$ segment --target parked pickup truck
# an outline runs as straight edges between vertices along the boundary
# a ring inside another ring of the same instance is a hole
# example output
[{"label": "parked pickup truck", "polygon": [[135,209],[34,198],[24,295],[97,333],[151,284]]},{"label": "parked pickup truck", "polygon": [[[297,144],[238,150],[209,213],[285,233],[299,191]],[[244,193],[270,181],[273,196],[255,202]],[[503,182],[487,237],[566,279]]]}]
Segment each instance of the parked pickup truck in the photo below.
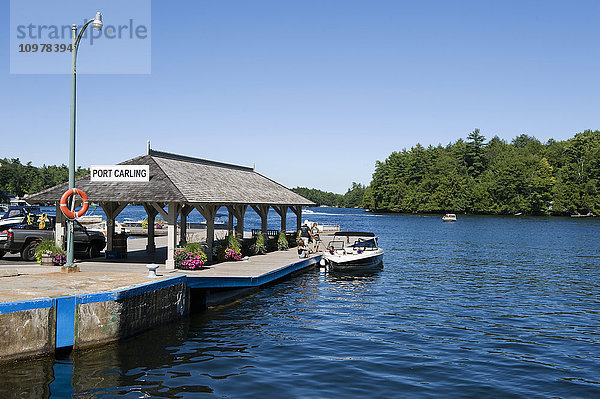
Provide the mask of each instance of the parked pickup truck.
[{"label": "parked pickup truck", "polygon": [[[7,253],[20,253],[23,260],[30,261],[35,260],[35,251],[38,244],[42,239],[54,239],[54,233],[55,217],[51,216],[45,218],[44,223],[40,223],[41,216],[37,215],[29,220],[30,224],[16,224],[9,226],[3,226],[0,232],[0,257]],[[88,230],[76,221],[74,223],[74,251],[77,256],[98,257],[105,246],[106,242],[103,232]]]}]

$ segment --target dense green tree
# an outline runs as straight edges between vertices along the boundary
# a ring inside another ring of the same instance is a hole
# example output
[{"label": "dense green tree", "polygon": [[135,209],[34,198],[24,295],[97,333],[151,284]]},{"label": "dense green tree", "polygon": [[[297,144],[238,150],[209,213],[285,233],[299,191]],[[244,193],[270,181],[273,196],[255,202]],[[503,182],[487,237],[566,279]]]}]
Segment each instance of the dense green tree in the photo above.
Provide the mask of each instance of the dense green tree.
[{"label": "dense green tree", "polygon": [[366,188],[364,185],[354,182],[353,181],[352,185],[344,195],[343,198],[343,206],[348,208],[359,207],[362,205],[364,194]]},{"label": "dense green tree", "polygon": [[467,169],[467,173],[471,176],[476,177],[484,170],[485,164],[485,158],[484,147],[485,137],[481,135],[479,129],[476,129],[467,136],[467,141],[465,150],[465,162]]}]

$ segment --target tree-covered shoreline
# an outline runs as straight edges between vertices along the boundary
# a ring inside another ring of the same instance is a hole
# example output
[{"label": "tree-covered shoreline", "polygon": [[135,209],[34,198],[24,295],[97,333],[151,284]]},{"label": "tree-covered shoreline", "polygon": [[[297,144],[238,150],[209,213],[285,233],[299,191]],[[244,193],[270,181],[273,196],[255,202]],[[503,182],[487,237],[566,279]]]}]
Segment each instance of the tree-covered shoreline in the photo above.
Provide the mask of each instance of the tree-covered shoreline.
[{"label": "tree-covered shoreline", "polygon": [[496,136],[487,142],[477,128],[465,141],[461,139],[444,147],[440,145],[426,148],[418,144],[410,149],[394,152],[383,162],[377,161],[371,184],[365,190],[362,207],[379,212],[430,213],[451,212],[457,213],[507,215],[513,214],[540,215],[600,214],[600,131],[587,130],[566,141],[550,140],[544,144],[532,136],[520,135],[508,143]]},{"label": "tree-covered shoreline", "polygon": [[364,194],[366,187],[359,183],[353,182],[352,185],[345,194],[339,194],[331,192],[328,192],[312,188],[300,187],[292,188],[291,190],[316,204],[316,206],[325,206],[350,208],[359,207],[362,205]]},{"label": "tree-covered shoreline", "polygon": [[[11,196],[22,197],[27,194],[33,194],[45,189],[68,181],[68,167],[64,164],[59,166],[51,165],[39,167],[34,166],[29,162],[23,165],[18,158],[11,159],[3,158],[0,161],[0,202],[7,202]],[[79,167],[76,171],[76,177],[85,176],[90,170]]]}]

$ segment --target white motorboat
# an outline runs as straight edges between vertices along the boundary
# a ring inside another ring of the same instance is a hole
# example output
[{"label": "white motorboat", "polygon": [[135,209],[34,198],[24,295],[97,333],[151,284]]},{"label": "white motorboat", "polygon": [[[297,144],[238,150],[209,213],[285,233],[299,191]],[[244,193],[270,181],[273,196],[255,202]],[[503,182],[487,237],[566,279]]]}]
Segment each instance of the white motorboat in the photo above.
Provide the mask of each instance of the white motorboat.
[{"label": "white motorboat", "polygon": [[455,214],[447,213],[442,217],[442,221],[447,222],[453,222],[457,220],[457,218]]},{"label": "white motorboat", "polygon": [[378,247],[377,238],[373,233],[361,232],[335,232],[333,237],[323,255],[322,264],[328,267],[329,270],[338,271],[362,270],[372,268],[381,267],[383,259],[384,250]]}]

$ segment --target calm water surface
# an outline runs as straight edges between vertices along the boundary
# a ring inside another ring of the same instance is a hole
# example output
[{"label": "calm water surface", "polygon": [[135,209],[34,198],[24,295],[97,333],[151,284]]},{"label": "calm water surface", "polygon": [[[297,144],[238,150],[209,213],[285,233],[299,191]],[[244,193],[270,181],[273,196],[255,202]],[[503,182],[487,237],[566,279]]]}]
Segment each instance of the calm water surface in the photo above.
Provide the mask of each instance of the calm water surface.
[{"label": "calm water surface", "polygon": [[[600,221],[587,219],[474,217],[459,216],[457,223],[442,223],[439,216],[373,215],[354,209],[312,208],[315,213],[304,216],[310,220],[340,224],[345,228],[377,232],[386,251],[383,270],[367,275],[332,275],[318,269],[270,287],[232,305],[222,307],[146,333],[133,339],[72,355],[72,359],[57,361],[47,358],[6,365],[1,377],[0,397],[166,397],[229,397],[236,398],[277,397],[548,397],[585,398],[600,397]],[[250,229],[258,217],[247,222]]]}]

